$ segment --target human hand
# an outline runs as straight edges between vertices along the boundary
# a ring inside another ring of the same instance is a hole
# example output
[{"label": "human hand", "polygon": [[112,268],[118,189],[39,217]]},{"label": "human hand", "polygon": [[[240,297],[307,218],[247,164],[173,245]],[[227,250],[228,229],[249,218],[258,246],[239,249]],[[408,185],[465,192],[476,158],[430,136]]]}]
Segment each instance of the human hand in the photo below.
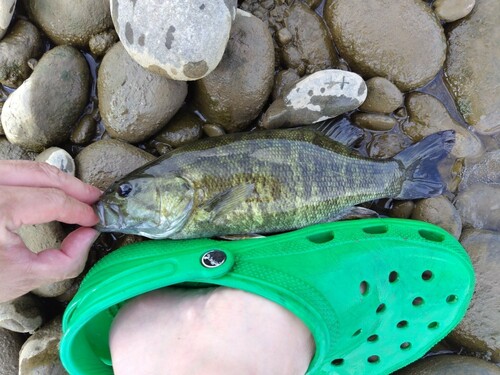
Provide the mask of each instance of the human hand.
[{"label": "human hand", "polygon": [[[90,227],[97,223],[98,219],[91,206],[101,195],[101,191],[47,164],[27,161],[0,161],[0,303],[13,299],[46,284],[78,276],[84,268],[89,250],[99,233]],[[48,249],[36,254],[30,251],[16,232],[22,225],[43,224],[51,221],[58,221],[69,224],[77,224],[82,226],[68,235],[61,244],[61,249]]]}]

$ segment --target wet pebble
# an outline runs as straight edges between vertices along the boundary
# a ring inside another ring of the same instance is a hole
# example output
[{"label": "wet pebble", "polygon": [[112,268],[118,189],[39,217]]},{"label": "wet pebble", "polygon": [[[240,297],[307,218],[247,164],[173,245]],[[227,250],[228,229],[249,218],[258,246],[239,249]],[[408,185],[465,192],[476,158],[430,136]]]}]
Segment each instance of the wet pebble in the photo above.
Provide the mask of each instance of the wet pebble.
[{"label": "wet pebble", "polygon": [[434,224],[444,229],[458,239],[462,231],[462,223],[461,218],[458,212],[451,202],[443,195],[435,197],[419,200],[416,204],[411,216],[412,219],[419,220]]},{"label": "wet pebble", "polygon": [[264,128],[274,128],[310,124],[328,119],[358,108],[365,100],[367,93],[366,84],[360,76],[354,73],[341,70],[328,69],[316,72],[300,80],[280,98],[274,101],[264,114],[260,125]]},{"label": "wet pebble", "polygon": [[439,131],[451,129],[456,132],[456,142],[451,152],[452,155],[458,158],[464,158],[479,157],[484,151],[482,144],[478,137],[473,133],[453,120],[445,107],[439,100],[432,96],[427,94],[417,92],[413,92],[408,95],[405,101],[409,116],[409,122],[406,122],[402,127],[403,132],[415,142],[429,135]]},{"label": "wet pebble", "polygon": [[207,124],[203,125],[203,132],[209,137],[213,137],[220,136],[226,134],[223,128],[220,126],[216,124]]},{"label": "wet pebble", "polygon": [[36,157],[35,161],[44,162],[51,165],[56,167],[65,173],[75,176],[75,164],[73,159],[71,155],[66,151],[58,147],[52,147],[45,150]]},{"label": "wet pebble", "polygon": [[265,24],[256,17],[246,12],[238,10],[231,32],[231,36],[221,62],[211,74],[200,80],[194,82],[194,90],[193,99],[194,107],[201,112],[208,122],[221,125],[226,131],[231,132],[242,130],[250,124],[259,114],[271,93],[274,79],[274,51],[271,36]]},{"label": "wet pebble", "polygon": [[23,339],[21,335],[2,328],[0,328],[0,346],[3,350],[0,350],[0,375],[14,375],[18,374],[18,369],[19,351],[23,343]]},{"label": "wet pebble", "polygon": [[155,141],[168,145],[172,148],[176,148],[188,143],[192,142],[200,138],[202,133],[202,121],[198,116],[187,110],[180,110],[169,122],[154,138]]},{"label": "wet pebble", "polygon": [[459,355],[436,355],[422,359],[401,370],[394,373],[394,375],[465,375],[469,374],[482,375],[498,375],[500,371],[497,366],[484,360],[476,358]]},{"label": "wet pebble", "polygon": [[35,374],[46,375],[66,375],[67,373],[63,367],[59,357],[59,344],[62,335],[61,318],[56,318],[36,332],[23,344],[19,354],[19,375],[31,375]]},{"label": "wet pebble", "polygon": [[111,5],[113,21],[117,32],[126,50],[140,65],[154,72],[176,80],[198,80],[213,71],[220,61],[229,38],[232,22],[234,18],[237,4],[237,0],[214,0],[210,1],[200,0],[186,2],[185,0],[171,0],[151,3],[146,1],[112,0]]},{"label": "wet pebble", "polygon": [[375,77],[366,81],[367,89],[368,91],[366,99],[359,109],[364,112],[372,112],[390,114],[403,104],[403,96],[400,90],[390,81],[382,77]]},{"label": "wet pebble", "polygon": [[396,119],[390,116],[380,113],[363,113],[359,112],[354,114],[351,118],[357,125],[363,128],[376,131],[387,131],[392,129],[397,123]]},{"label": "wet pebble", "polygon": [[272,99],[273,101],[277,99],[282,97],[283,93],[284,93],[290,90],[292,86],[296,84],[301,78],[295,70],[291,69],[284,69],[286,70],[281,70],[276,74],[272,94]]},{"label": "wet pebble", "polygon": [[81,118],[73,130],[70,137],[70,141],[76,144],[81,145],[85,144],[90,143],[95,136],[97,131],[97,122],[93,115],[86,114]]},{"label": "wet pebble", "polygon": [[442,21],[447,22],[452,22],[460,19],[465,17],[470,14],[477,0],[437,0],[433,3],[433,7],[436,14]]},{"label": "wet pebble", "polygon": [[338,59],[336,54],[334,45],[323,19],[306,5],[301,2],[294,2],[289,8],[284,17],[283,22],[284,27],[278,31],[276,35],[278,44],[280,45],[281,60],[285,68],[294,69],[301,75],[314,73],[319,70],[329,69],[338,65]]},{"label": "wet pebble", "polygon": [[2,126],[9,141],[26,149],[39,152],[48,147],[59,144],[69,139],[71,128],[75,123],[82,112],[87,102],[89,92],[90,78],[89,68],[85,59],[80,52],[70,46],[58,46],[44,54],[30,77],[14,92],[10,95],[4,105],[1,116]]},{"label": "wet pebble", "polygon": [[56,0],[23,0],[30,19],[36,23],[55,44],[61,45],[66,44],[78,47],[86,48],[91,37],[104,31],[112,27],[113,25],[110,14],[110,10],[109,1],[97,0],[82,0],[78,1]]},{"label": "wet pebble", "polygon": [[385,0],[370,0],[355,2],[348,0],[327,0],[324,10],[325,19],[341,56],[347,61],[353,70],[360,73],[365,77],[385,77],[389,79],[405,92],[421,86],[430,81],[438,72],[441,68],[445,59],[446,47],[446,41],[442,27],[428,5],[420,0],[400,0],[389,4]]},{"label": "wet pebble", "polygon": [[113,137],[132,143],[140,142],[150,137],[161,129],[171,119],[181,106],[187,94],[187,86],[185,82],[175,81],[148,71],[135,62],[128,54],[121,43],[117,43],[105,56],[99,69],[97,83],[99,102],[99,108],[106,131]]},{"label": "wet pebble", "polygon": [[397,133],[385,133],[381,134],[374,134],[371,139],[367,146],[368,155],[373,158],[382,159],[393,157],[407,147],[408,145],[402,135]]},{"label": "wet pebble", "polygon": [[464,318],[457,327],[448,337],[451,340],[477,355],[498,363],[500,359],[500,298],[500,280],[498,276],[498,270],[500,266],[500,254],[498,247],[500,240],[500,233],[483,230],[465,230],[460,241],[467,251],[471,259],[476,275],[476,282],[475,291],[469,308]]},{"label": "wet pebble", "polygon": [[500,14],[500,2],[496,0],[482,0],[477,2],[472,12],[468,17],[453,24],[447,33],[449,45],[445,67],[445,79],[465,120],[479,132],[486,134],[492,134],[500,131],[500,70],[497,65],[500,58],[500,24],[498,15]]},{"label": "wet pebble", "polygon": [[459,193],[456,198],[455,205],[459,212],[463,222],[464,226],[470,226],[477,229],[500,230],[500,186],[477,183],[471,186],[467,189]]},{"label": "wet pebble", "polygon": [[94,142],[85,148],[76,156],[75,161],[77,168],[77,177],[86,182],[104,190],[117,179],[122,177],[143,165],[155,159],[154,156],[136,147],[119,140],[111,139]]},{"label": "wet pebble", "polygon": [[483,157],[478,161],[472,161],[466,160],[464,168],[462,172],[462,178],[460,184],[460,189],[461,191],[465,190],[472,185],[476,183],[491,184],[500,185],[500,149],[485,153]]},{"label": "wet pebble", "polygon": [[2,0],[2,2],[0,2],[0,40],[4,36],[8,28],[14,12],[16,4],[16,0]]},{"label": "wet pebble", "polygon": [[0,42],[0,83],[10,87],[17,88],[28,78],[32,71],[28,63],[33,58],[38,58],[42,55],[44,46],[40,33],[34,25],[27,21],[22,20],[18,20],[8,34]]},{"label": "wet pebble", "polygon": [[30,294],[26,294],[11,301],[0,303],[0,327],[14,332],[25,333],[32,333],[42,325],[43,321],[43,308],[40,300],[36,297]]},{"label": "wet pebble", "polygon": [[406,219],[410,218],[412,213],[415,206],[415,203],[412,201],[396,201],[392,206],[389,212],[389,216],[391,217],[398,218],[402,218]]}]

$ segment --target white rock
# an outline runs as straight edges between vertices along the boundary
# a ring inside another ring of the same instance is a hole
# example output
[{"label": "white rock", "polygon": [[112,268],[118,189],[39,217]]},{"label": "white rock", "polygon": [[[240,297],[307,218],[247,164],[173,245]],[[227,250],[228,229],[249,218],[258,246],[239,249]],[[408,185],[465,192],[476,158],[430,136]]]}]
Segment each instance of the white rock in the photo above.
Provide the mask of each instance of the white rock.
[{"label": "white rock", "polygon": [[235,16],[237,1],[233,0],[175,0],[163,1],[111,0],[111,8],[112,18],[120,39],[129,54],[142,66],[156,73],[178,80],[194,80],[204,77],[214,69],[221,59],[228,41],[232,22]]},{"label": "white rock", "polygon": [[35,161],[44,162],[51,165],[56,167],[62,171],[69,174],[73,176],[75,175],[75,163],[71,155],[66,151],[58,147],[50,147],[41,153],[36,157]]},{"label": "white rock", "polygon": [[330,69],[316,72],[300,80],[285,93],[282,99],[277,99],[268,109],[263,117],[261,126],[267,128],[311,124],[332,118],[341,114],[358,108],[364,101],[367,95],[367,88],[363,79],[357,74],[341,70]]},{"label": "white rock", "polygon": [[471,12],[474,7],[476,0],[436,0],[433,4],[434,9],[437,16],[442,20],[446,22],[452,22],[467,16]]},{"label": "white rock", "polygon": [[16,0],[2,0],[0,3],[0,39],[4,36],[6,32],[12,18],[13,13],[14,13],[16,2]]}]

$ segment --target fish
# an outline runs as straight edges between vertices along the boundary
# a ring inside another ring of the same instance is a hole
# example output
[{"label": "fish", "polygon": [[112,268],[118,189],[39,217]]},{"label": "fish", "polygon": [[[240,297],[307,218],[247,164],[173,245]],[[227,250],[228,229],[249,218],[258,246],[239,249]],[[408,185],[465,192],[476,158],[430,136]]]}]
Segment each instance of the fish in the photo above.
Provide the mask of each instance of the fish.
[{"label": "fish", "polygon": [[455,133],[451,130],[434,133],[407,148],[392,158],[377,160],[366,157],[314,129],[299,128],[236,133],[200,140],[169,152],[113,183],[104,193],[95,208],[100,221],[96,228],[102,232],[115,232],[138,235],[154,239],[180,239],[279,233],[334,220],[351,211],[357,204],[383,198],[406,200],[425,198],[442,194],[445,187],[438,169],[438,163],[447,156],[455,143]]}]

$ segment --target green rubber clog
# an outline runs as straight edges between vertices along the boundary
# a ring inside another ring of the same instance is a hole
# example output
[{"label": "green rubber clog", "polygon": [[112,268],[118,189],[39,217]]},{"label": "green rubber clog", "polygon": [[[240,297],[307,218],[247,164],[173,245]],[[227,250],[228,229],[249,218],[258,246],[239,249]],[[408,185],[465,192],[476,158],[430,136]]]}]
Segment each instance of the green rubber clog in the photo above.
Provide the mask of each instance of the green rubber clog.
[{"label": "green rubber clog", "polygon": [[365,219],[316,225],[292,232],[259,239],[224,241],[206,239],[177,241],[165,240],[143,242],[127,246],[108,255],[91,269],[65,313],[60,351],[62,363],[70,374],[97,375],[113,373],[108,342],[111,323],[121,306],[128,300],[143,293],[174,284],[193,282],[227,286],[258,294],[283,306],[297,315],[311,330],[317,346],[307,374],[388,374],[420,358],[457,325],[464,315],[473,293],[474,275],[469,257],[457,240],[441,228],[419,221],[394,219]]}]

